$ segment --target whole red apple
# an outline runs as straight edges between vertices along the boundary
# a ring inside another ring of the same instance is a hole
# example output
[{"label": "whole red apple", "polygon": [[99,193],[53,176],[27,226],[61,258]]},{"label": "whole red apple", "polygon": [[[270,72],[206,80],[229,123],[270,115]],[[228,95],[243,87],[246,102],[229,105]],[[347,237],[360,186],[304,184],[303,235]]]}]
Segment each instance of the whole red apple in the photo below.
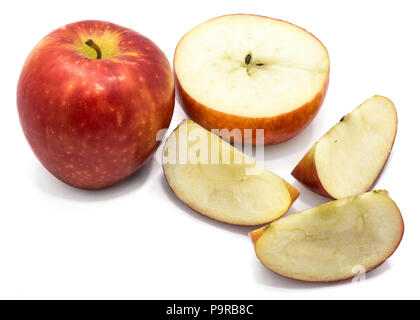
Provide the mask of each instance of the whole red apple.
[{"label": "whole red apple", "polygon": [[96,189],[107,187],[124,179],[140,168],[157,148],[158,144],[156,137],[158,131],[169,126],[174,106],[174,81],[170,65],[163,52],[150,40],[132,30],[111,23],[99,21],[83,21],[67,25],[50,33],[33,49],[25,63],[18,83],[17,102],[20,120],[25,135],[32,149],[40,161],[54,176],[68,184],[79,188]]}]

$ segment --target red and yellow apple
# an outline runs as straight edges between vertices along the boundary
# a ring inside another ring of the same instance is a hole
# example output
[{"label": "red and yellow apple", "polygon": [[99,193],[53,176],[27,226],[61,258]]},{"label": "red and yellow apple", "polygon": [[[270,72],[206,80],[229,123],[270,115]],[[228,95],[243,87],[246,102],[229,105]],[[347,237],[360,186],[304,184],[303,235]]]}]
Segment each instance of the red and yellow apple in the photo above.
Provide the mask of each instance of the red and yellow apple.
[{"label": "red and yellow apple", "polygon": [[[174,58],[174,68],[176,81],[177,99],[189,117],[207,129],[241,129],[241,137],[246,143],[261,144],[276,144],[292,138],[307,126],[313,120],[322,104],[327,90],[329,75],[329,58],[327,50],[320,41],[307,31],[287,22],[267,17],[240,14],[224,16],[207,21],[188,32],[178,43]],[[264,129],[264,137],[263,141],[257,139],[256,129]],[[252,129],[252,138],[245,133],[244,129]]]},{"label": "red and yellow apple", "polygon": [[174,106],[174,81],[170,64],[162,51],[150,40],[132,30],[111,23],[99,21],[83,21],[67,25],[54,31],[41,40],[30,54],[25,63],[19,80],[17,92],[17,102],[20,120],[25,135],[33,151],[45,168],[62,181],[75,187],[89,189],[98,189],[112,185],[124,179],[140,168],[157,148],[156,135],[160,130],[169,126]]}]

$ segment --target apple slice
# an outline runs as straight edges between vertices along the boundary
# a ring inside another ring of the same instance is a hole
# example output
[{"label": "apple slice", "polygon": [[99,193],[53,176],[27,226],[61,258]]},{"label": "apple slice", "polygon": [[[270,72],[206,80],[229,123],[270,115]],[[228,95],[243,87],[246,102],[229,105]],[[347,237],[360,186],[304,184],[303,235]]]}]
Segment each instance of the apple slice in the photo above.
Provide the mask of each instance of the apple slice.
[{"label": "apple slice", "polygon": [[254,242],[256,255],[264,265],[273,271],[286,277],[299,280],[315,282],[320,281],[335,281],[347,279],[356,276],[356,272],[363,271],[367,272],[378,266],[391,256],[398,246],[402,238],[404,230],[404,223],[398,207],[387,195],[386,191],[373,191],[356,196],[329,202],[314,208],[290,215],[250,233],[251,238]]},{"label": "apple slice", "polygon": [[[275,144],[286,140],[296,135],[312,121],[322,104],[327,88],[329,76],[329,58],[327,50],[319,40],[303,29],[287,22],[276,19],[253,15],[239,14],[219,17],[205,22],[188,32],[179,42],[174,57],[174,69],[176,77],[177,98],[187,114],[195,121],[207,129],[241,129],[245,142],[259,143],[255,129],[264,129],[264,144]],[[244,133],[245,129],[253,129],[253,140]]]},{"label": "apple slice", "polygon": [[162,160],[165,177],[169,185],[179,199],[196,211],[213,219],[228,223],[242,225],[258,225],[272,221],[283,215],[299,195],[298,191],[284,180],[272,172],[259,165],[251,158],[247,156],[217,136],[190,120],[185,120],[174,130],[165,143]]},{"label": "apple slice", "polygon": [[397,113],[391,100],[381,96],[374,96],[366,101],[349,114],[345,116],[331,129],[315,143],[291,173],[295,178],[319,194],[335,199],[343,198],[361,193],[370,189],[378,177],[386,162],[393,146],[397,130]]}]

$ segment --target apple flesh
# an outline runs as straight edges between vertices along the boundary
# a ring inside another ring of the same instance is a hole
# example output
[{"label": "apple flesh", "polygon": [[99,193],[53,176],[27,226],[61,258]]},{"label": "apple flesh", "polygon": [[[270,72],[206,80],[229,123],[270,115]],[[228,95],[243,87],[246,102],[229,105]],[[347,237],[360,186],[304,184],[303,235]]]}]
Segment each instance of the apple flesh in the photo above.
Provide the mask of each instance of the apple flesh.
[{"label": "apple flesh", "polygon": [[391,100],[381,96],[375,96],[365,101],[351,113],[345,116],[319,140],[313,146],[295,168],[292,173],[295,178],[309,187],[314,191],[327,197],[338,199],[358,194],[369,190],[377,179],[385,164],[391,151],[397,131],[397,113]]},{"label": "apple flesh", "polygon": [[[326,93],[329,76],[329,57],[326,49],[319,40],[306,31],[292,24],[276,19],[252,15],[229,15],[212,19],[198,26],[186,34],[178,44],[174,57],[177,97],[181,105],[190,118],[209,130],[214,129],[241,129],[244,142],[257,144],[273,144],[282,142],[295,136],[311,122],[320,108]],[[264,129],[264,141],[257,141],[256,129]],[[252,139],[244,133],[245,129],[253,129]]]},{"label": "apple flesh", "polygon": [[60,180],[75,187],[89,189],[98,189],[112,185],[126,178],[142,166],[157,147],[156,135],[160,129],[168,127],[172,116],[174,104],[174,81],[170,65],[163,52],[150,40],[134,31],[111,23],[99,21],[83,21],[67,25],[50,33],[33,49],[25,63],[19,80],[17,92],[17,102],[20,120],[25,135],[32,149],[44,167]]},{"label": "apple flesh", "polygon": [[168,138],[165,144],[162,159],[164,172],[167,182],[178,198],[196,211],[213,219],[228,223],[240,225],[258,225],[272,221],[283,215],[299,195],[297,190],[280,177],[259,165],[251,158],[247,156],[217,136],[190,120],[181,123]]},{"label": "apple flesh", "polygon": [[384,191],[373,191],[356,196],[329,202],[314,208],[290,215],[250,233],[251,238],[254,243],[256,255],[265,266],[275,272],[286,277],[304,281],[316,282],[321,281],[335,281],[347,279],[356,276],[356,272],[363,270],[367,272],[378,266],[388,259],[397,248],[403,236],[404,224],[399,209]]}]

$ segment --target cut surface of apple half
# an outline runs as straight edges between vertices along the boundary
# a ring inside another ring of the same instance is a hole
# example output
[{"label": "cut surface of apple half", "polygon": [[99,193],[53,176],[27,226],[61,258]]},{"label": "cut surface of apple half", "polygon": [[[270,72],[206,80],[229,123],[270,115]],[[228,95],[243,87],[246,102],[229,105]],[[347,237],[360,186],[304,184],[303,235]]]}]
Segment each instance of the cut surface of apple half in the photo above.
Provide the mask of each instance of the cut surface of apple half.
[{"label": "cut surface of apple half", "polygon": [[291,185],[277,175],[258,164],[250,157],[246,155],[219,137],[190,120],[185,120],[171,133],[165,144],[162,157],[163,169],[167,182],[178,198],[197,212],[216,220],[232,224],[245,225],[258,225],[275,220],[284,214],[299,195],[298,191]]},{"label": "cut surface of apple half", "polygon": [[363,271],[367,272],[383,263],[397,248],[403,236],[404,228],[403,220],[399,210],[394,201],[390,199],[385,191],[373,191],[356,196],[329,202],[314,208],[287,216],[250,233],[251,238],[254,243],[256,255],[263,264],[274,272],[289,278],[305,281],[317,282],[342,280],[354,277]]},{"label": "cut surface of apple half", "polygon": [[343,117],[340,121],[315,143],[291,173],[295,178],[309,187],[314,191],[325,196],[337,199],[358,194],[369,190],[377,179],[385,164],[391,151],[397,131],[397,113],[392,101],[382,96],[377,95],[367,100],[349,114]]},{"label": "cut surface of apple half", "polygon": [[218,17],[205,22],[188,32],[178,44],[174,58],[174,69],[176,76],[178,100],[188,115],[195,121],[207,129],[218,128],[261,129],[265,129],[264,144],[272,144],[282,142],[294,136],[310,123],[318,111],[326,93],[329,75],[329,58],[327,50],[318,39],[304,29],[282,20],[254,15],[239,14]]}]

